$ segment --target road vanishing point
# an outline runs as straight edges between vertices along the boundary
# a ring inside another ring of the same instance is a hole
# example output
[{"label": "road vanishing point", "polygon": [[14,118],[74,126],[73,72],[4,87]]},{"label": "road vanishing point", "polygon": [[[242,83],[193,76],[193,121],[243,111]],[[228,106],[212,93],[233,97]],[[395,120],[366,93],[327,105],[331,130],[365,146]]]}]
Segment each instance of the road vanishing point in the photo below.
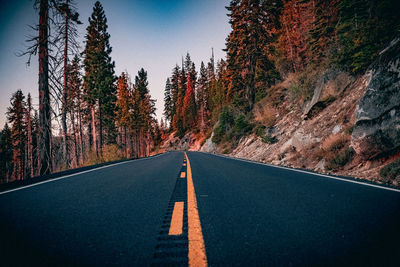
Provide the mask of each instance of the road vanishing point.
[{"label": "road vanishing point", "polygon": [[308,266],[399,266],[400,220],[400,192],[394,189],[295,170],[265,165],[199,152],[169,152],[154,157],[123,162],[0,193],[0,258],[2,266],[104,266],[113,265],[136,266]]}]

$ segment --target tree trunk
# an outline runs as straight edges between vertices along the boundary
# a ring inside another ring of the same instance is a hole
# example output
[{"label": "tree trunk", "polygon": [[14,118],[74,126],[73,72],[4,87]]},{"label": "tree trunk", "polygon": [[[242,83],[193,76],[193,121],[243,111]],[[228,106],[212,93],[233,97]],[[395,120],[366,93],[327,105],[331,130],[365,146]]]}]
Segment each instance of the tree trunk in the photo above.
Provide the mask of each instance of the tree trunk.
[{"label": "tree trunk", "polygon": [[254,86],[255,70],[255,66],[256,62],[255,61],[254,55],[250,55],[249,61],[248,72],[248,78],[246,82],[246,94],[249,106],[249,110],[252,110],[253,108],[254,103],[255,99],[255,90]]},{"label": "tree trunk", "polygon": [[49,7],[48,0],[40,0],[39,23],[39,95],[39,131],[40,135],[38,148],[39,154],[39,171],[40,175],[50,174],[52,169],[51,154],[51,146],[50,142],[51,134],[50,107],[50,99],[48,79],[48,56],[49,58],[48,49],[48,17]]},{"label": "tree trunk", "polygon": [[78,96],[78,119],[79,131],[80,149],[80,165],[83,164],[84,158],[85,158],[84,151],[83,135],[82,124],[82,118],[81,107],[80,96]]},{"label": "tree trunk", "polygon": [[125,153],[124,153],[126,158],[128,158],[128,154],[129,152],[127,142],[127,126],[123,126],[124,128],[124,147]]},{"label": "tree trunk", "polygon": [[91,108],[91,119],[92,141],[92,149],[96,154],[96,156],[98,156],[97,145],[96,129],[95,122],[95,109],[94,104]]},{"label": "tree trunk", "polygon": [[67,9],[68,11],[68,0],[66,0],[65,5],[66,5],[65,16],[65,28],[64,39],[65,37],[64,44],[64,77],[63,86],[62,109],[62,117],[63,139],[63,153],[65,161],[67,168],[71,167],[70,166],[70,162],[69,151],[67,136],[68,129],[67,128],[67,123],[66,119],[67,115],[67,104],[68,98],[67,100],[68,95],[67,84],[67,79],[68,71],[67,73],[68,55],[68,19],[69,21]]},{"label": "tree trunk", "polygon": [[28,156],[28,160],[29,164],[28,167],[30,175],[30,177],[31,179],[34,175],[33,168],[34,170],[33,161],[33,146],[32,129],[32,125],[31,116],[30,111],[31,113],[31,107],[29,102],[28,107],[27,121],[28,133],[28,150],[27,152]]},{"label": "tree trunk", "polygon": [[103,146],[103,129],[102,120],[103,122],[102,113],[102,102],[100,97],[99,102],[99,148],[100,156],[104,155],[103,154],[102,152]]},{"label": "tree trunk", "polygon": [[79,165],[79,156],[80,158],[78,147],[78,137],[76,133],[75,115],[73,109],[70,114],[71,114],[71,118],[73,135],[74,144],[75,152],[75,158],[74,156],[75,162],[75,167]]}]

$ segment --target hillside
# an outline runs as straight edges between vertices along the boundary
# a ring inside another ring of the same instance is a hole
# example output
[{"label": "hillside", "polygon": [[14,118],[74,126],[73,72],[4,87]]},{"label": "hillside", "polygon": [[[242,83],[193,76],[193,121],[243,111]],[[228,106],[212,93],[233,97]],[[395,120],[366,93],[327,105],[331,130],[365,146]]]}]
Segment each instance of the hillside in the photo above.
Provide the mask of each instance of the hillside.
[{"label": "hillside", "polygon": [[[400,101],[399,88],[400,68],[399,64],[400,46],[399,38],[400,22],[393,12],[398,9],[398,2],[386,1],[380,5],[375,1],[322,1],[282,1],[272,5],[259,1],[250,5],[247,1],[232,1],[229,7],[232,31],[227,40],[227,58],[220,60],[215,69],[213,56],[207,65],[201,64],[199,77],[188,56],[181,68],[176,66],[171,77],[166,97],[171,105],[166,102],[165,115],[171,126],[169,134],[161,147],[165,149],[185,149],[219,153],[279,165],[372,180],[398,186],[400,179],[400,163],[397,159],[400,146],[399,113]],[[193,111],[187,112],[188,108],[182,104],[189,84],[196,87],[197,120],[193,121]],[[262,28],[252,17],[257,12],[261,16],[267,16]],[[265,35],[260,35],[260,31],[265,31]]]}]

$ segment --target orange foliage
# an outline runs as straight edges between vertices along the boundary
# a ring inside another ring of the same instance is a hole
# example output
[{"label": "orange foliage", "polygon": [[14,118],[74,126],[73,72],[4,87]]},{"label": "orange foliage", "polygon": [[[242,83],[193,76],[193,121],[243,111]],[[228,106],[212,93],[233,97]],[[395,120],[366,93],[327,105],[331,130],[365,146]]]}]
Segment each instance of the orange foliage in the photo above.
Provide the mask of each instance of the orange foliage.
[{"label": "orange foliage", "polygon": [[282,29],[282,33],[279,39],[279,45],[282,49],[288,61],[291,65],[293,71],[296,72],[304,69],[306,59],[310,58],[309,43],[309,32],[312,27],[315,20],[314,7],[314,1],[308,1],[300,2],[296,0],[285,1],[283,11],[281,17]]}]

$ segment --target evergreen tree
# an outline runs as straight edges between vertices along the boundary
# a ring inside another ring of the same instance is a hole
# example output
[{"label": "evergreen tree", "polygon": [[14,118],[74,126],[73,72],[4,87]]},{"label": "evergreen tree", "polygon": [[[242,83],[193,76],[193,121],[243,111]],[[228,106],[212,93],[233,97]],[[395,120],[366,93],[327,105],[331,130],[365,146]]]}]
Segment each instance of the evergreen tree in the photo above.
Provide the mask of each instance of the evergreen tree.
[{"label": "evergreen tree", "polygon": [[171,121],[172,119],[173,106],[172,99],[172,85],[169,78],[167,78],[164,94],[164,112],[163,114],[168,121]]},{"label": "evergreen tree", "polygon": [[[116,131],[115,127],[114,116],[116,97],[116,88],[114,84],[115,80],[114,73],[114,63],[111,58],[112,49],[109,42],[110,36],[107,30],[107,20],[101,4],[97,1],[94,6],[92,14],[89,20],[89,26],[87,27],[86,44],[84,52],[85,57],[84,61],[85,71],[84,81],[85,97],[91,109],[92,131],[93,150],[97,151],[96,139],[96,120],[98,120],[99,148],[101,152],[104,142],[104,138],[106,143],[115,143]],[[95,115],[97,110],[98,116]]]},{"label": "evergreen tree", "polygon": [[279,11],[279,5],[278,1],[247,0],[232,0],[228,8],[232,30],[227,39],[226,46],[228,67],[230,74],[232,95],[237,98],[237,105],[242,106],[244,99],[247,103],[245,106],[246,110],[251,110],[254,104],[257,91],[262,90],[267,85],[273,84],[278,75],[268,57],[268,51],[271,42],[275,39],[274,32]]},{"label": "evergreen tree", "polygon": [[312,55],[312,59],[317,63],[320,63],[320,61],[330,56],[331,50],[331,46],[336,43],[336,32],[335,27],[337,24],[339,19],[338,12],[338,7],[340,0],[316,0],[315,3],[315,19],[313,23],[312,27],[310,31],[311,38],[310,39],[310,47]]},{"label": "evergreen tree", "polygon": [[138,71],[138,74],[135,78],[135,85],[133,94],[134,96],[134,110],[133,115],[135,122],[135,127],[137,147],[137,151],[139,156],[148,156],[150,152],[151,130],[154,119],[155,109],[155,100],[151,99],[148,88],[147,72],[143,68]]},{"label": "evergreen tree", "polygon": [[7,111],[7,118],[10,124],[12,125],[11,130],[11,135],[13,155],[13,165],[12,180],[20,180],[24,179],[25,175],[24,169],[25,161],[25,151],[26,129],[26,124],[25,120],[26,108],[25,97],[20,89],[17,92],[13,94],[10,102],[11,104]]},{"label": "evergreen tree", "polygon": [[6,123],[0,135],[0,179],[4,182],[8,182],[11,177],[12,169],[12,160],[13,156],[12,137],[11,131],[7,123]]},{"label": "evergreen tree", "polygon": [[187,76],[187,87],[184,100],[183,111],[183,118],[184,128],[192,130],[192,129],[195,125],[196,121],[196,115],[197,113],[195,99],[195,94],[191,77],[190,73],[188,73]]},{"label": "evergreen tree", "polygon": [[[177,136],[181,138],[183,137],[186,131],[185,127],[184,126],[183,111],[184,99],[186,91],[187,86],[186,84],[187,80],[185,68],[183,60],[182,61],[182,67],[179,73],[178,80],[177,102],[176,103],[176,112],[173,119],[173,129],[177,132]],[[189,61],[187,65],[189,65],[190,62]],[[190,60],[190,55],[189,58]]]},{"label": "evergreen tree", "polygon": [[26,148],[27,153],[28,167],[28,173],[30,177],[34,177],[34,171],[33,150],[33,135],[32,112],[32,102],[30,93],[28,93],[27,101],[26,114],[26,118],[25,118],[27,130],[27,150]]},{"label": "evergreen tree", "polygon": [[200,67],[200,72],[198,81],[197,94],[197,102],[199,110],[199,116],[200,128],[202,132],[204,132],[208,118],[207,114],[208,102],[208,90],[207,75],[207,71],[203,62],[202,60]]},{"label": "evergreen tree", "polygon": [[170,122],[170,126],[176,130],[175,127],[173,127],[173,122],[176,116],[175,116],[177,112],[178,94],[179,92],[179,76],[180,70],[178,65],[176,65],[173,70],[171,78],[171,97],[172,101],[171,112],[170,118],[171,116]]},{"label": "evergreen tree", "polygon": [[117,86],[117,102],[116,104],[117,108],[116,112],[117,124],[122,130],[121,137],[124,148],[124,153],[126,158],[129,158],[128,151],[128,133],[127,131],[128,127],[131,123],[132,116],[131,115],[131,94],[128,83],[128,78],[123,71],[121,75],[118,79]]},{"label": "evergreen tree", "polygon": [[68,77],[67,85],[68,91],[68,102],[67,109],[69,112],[71,120],[72,132],[74,145],[75,161],[75,165],[80,165],[83,161],[84,154],[83,133],[83,129],[82,122],[83,118],[82,103],[82,80],[80,70],[80,59],[76,54],[67,69],[68,71],[67,77]]},{"label": "evergreen tree", "polygon": [[339,4],[339,13],[340,19],[337,27],[337,31],[339,44],[338,51],[334,54],[334,58],[340,67],[350,70],[352,73],[357,74],[365,70],[377,55],[382,48],[397,34],[400,29],[400,19],[398,13],[400,9],[400,2],[396,0],[342,0]]}]

